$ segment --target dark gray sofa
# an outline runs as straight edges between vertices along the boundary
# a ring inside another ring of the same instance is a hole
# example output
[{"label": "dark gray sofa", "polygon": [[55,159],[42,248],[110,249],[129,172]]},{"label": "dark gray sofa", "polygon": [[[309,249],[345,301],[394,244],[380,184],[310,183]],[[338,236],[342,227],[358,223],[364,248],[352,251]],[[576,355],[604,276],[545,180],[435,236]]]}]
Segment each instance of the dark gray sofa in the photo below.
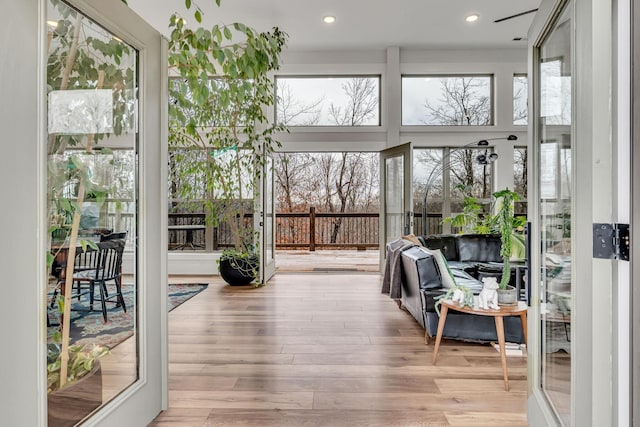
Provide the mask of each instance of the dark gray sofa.
[{"label": "dark gray sofa", "polygon": [[[440,249],[448,262],[457,284],[467,286],[477,295],[482,288],[482,277],[490,275],[500,278],[502,267],[500,253],[501,242],[499,235],[444,235],[440,236],[418,237],[425,247],[414,246],[403,251],[401,255],[402,271],[402,290],[401,303],[424,328],[427,334],[433,338],[436,334],[439,317],[435,309],[435,298],[446,292],[442,286],[441,275],[436,261],[428,249]],[[479,342],[498,341],[493,317],[476,316],[455,312],[449,312],[443,335],[448,338]],[[519,317],[505,317],[505,337],[508,342],[524,343]]]}]

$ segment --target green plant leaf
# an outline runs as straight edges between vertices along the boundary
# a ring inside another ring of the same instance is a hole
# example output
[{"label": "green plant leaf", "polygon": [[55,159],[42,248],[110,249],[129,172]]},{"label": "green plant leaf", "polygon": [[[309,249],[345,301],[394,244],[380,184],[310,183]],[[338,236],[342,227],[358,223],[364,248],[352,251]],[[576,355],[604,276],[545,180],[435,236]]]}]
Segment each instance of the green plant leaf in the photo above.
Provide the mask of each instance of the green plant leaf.
[{"label": "green plant leaf", "polygon": [[46,257],[46,264],[49,269],[52,266],[55,259],[55,257],[51,252],[47,252]]},{"label": "green plant leaf", "polygon": [[228,27],[224,27],[223,31],[224,33],[224,35],[227,40],[231,40],[232,38],[232,34],[229,28]]}]

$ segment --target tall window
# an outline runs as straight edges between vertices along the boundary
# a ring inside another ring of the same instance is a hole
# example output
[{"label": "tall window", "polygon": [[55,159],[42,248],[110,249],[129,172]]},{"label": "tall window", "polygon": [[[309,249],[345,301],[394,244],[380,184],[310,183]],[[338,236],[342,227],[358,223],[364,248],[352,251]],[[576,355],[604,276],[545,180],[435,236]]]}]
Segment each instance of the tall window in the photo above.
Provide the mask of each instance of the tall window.
[{"label": "tall window", "polygon": [[527,215],[527,171],[528,173],[527,166],[528,156],[527,147],[514,147],[514,191],[521,196],[521,200],[516,202],[514,207],[516,215]]},{"label": "tall window", "polygon": [[546,308],[541,315],[541,330],[537,338],[541,344],[535,359],[540,370],[539,387],[563,426],[572,425],[572,408],[575,396],[571,369],[575,347],[571,341],[572,307],[579,305],[573,301],[573,265],[572,216],[575,210],[572,192],[572,151],[575,147],[575,136],[572,132],[572,104],[576,98],[573,92],[573,32],[575,24],[572,20],[576,3],[569,0],[539,48],[539,58],[534,67],[540,80],[536,93],[539,109],[536,119],[537,135],[537,163],[536,176],[539,193],[537,202],[539,236],[534,244],[538,251],[543,266],[540,283],[535,283],[539,290],[540,306]]},{"label": "tall window", "polygon": [[402,125],[475,126],[493,125],[493,107],[492,103],[493,85],[493,77],[486,75],[469,75],[465,76],[402,76]]},{"label": "tall window", "polygon": [[322,76],[320,77],[276,77],[276,121],[287,126],[380,126],[380,76]]},{"label": "tall window", "polygon": [[[416,234],[438,234],[443,232],[442,221],[445,217],[462,212],[464,195],[472,196],[488,210],[493,190],[493,172],[492,163],[480,164],[476,161],[477,155],[490,153],[492,149],[446,147],[434,149],[415,149],[414,153],[413,174],[413,187],[414,213],[421,219],[416,219]],[[426,221],[423,220],[426,206]]]},{"label": "tall window", "polygon": [[528,125],[528,76],[519,74],[513,76],[513,125]]}]

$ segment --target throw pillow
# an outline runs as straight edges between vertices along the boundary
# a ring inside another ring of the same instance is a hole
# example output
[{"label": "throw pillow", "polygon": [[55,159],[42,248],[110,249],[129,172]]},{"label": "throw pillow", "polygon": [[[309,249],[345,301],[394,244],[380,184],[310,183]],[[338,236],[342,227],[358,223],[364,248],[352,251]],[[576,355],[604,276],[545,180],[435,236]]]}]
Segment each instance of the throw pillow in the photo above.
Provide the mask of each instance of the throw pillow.
[{"label": "throw pillow", "polygon": [[456,285],[455,279],[453,274],[449,267],[447,260],[439,249],[434,250],[430,250],[434,257],[438,266],[440,273],[443,288],[454,288]]}]

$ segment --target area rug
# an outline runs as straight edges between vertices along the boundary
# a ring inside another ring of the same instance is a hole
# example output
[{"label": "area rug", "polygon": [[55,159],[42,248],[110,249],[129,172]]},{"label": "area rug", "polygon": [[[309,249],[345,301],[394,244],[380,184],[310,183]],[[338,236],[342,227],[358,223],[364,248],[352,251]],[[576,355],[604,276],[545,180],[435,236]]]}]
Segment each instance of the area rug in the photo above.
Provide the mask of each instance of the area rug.
[{"label": "area rug", "polygon": [[[123,285],[122,290],[127,309],[126,313],[119,307],[112,303],[107,303],[107,323],[104,323],[99,301],[94,302],[94,311],[87,311],[88,301],[79,301],[74,298],[71,315],[70,340],[71,345],[95,344],[113,348],[134,334],[133,329],[135,311],[134,300],[134,291],[132,285]],[[207,288],[207,284],[169,284],[168,289],[168,297],[167,310],[171,311]],[[58,329],[58,316],[55,309],[50,309],[48,314],[50,325],[48,329],[48,337],[50,342],[52,336]],[[114,292],[113,288],[109,286],[109,293]]]}]

